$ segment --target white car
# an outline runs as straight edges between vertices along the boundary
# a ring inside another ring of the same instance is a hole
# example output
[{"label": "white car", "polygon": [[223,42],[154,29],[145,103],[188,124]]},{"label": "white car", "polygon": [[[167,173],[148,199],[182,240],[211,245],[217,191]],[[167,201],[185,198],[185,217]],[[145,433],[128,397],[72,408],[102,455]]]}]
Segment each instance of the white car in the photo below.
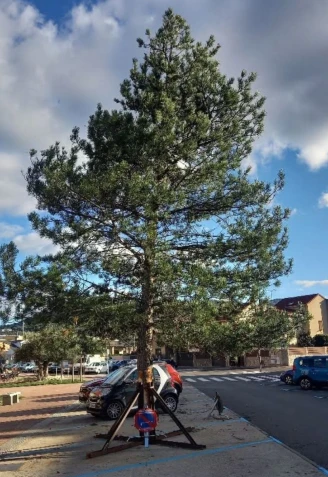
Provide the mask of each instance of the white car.
[{"label": "white car", "polygon": [[27,362],[29,363],[25,363],[22,367],[22,369],[21,367],[22,372],[27,373],[33,372],[33,368],[36,366],[34,362]]},{"label": "white car", "polygon": [[85,374],[91,373],[94,374],[102,374],[100,373],[107,374],[108,372],[108,363],[105,361],[101,361],[103,362],[98,362],[92,363],[86,366],[85,369]]}]

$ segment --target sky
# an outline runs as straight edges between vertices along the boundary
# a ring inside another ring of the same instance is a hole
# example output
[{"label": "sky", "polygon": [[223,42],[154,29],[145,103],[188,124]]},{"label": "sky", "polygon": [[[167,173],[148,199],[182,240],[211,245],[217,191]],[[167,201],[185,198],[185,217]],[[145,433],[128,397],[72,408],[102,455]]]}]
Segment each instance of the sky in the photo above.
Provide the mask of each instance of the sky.
[{"label": "sky", "polygon": [[35,206],[34,199],[28,196],[22,172],[29,166],[29,149],[44,149],[58,140],[68,146],[71,129],[78,125],[84,134],[89,115],[93,113],[98,102],[108,109],[116,107],[113,98],[118,95],[120,82],[128,76],[133,57],[139,55],[136,38],[142,36],[147,28],[154,32],[160,26],[162,14],[170,6],[190,23],[194,39],[204,41],[213,33],[221,46],[218,57],[222,71],[229,76],[237,76],[243,69],[257,72],[256,89],[267,98],[265,132],[255,144],[248,162],[252,167],[252,176],[271,182],[281,168],[286,173],[286,187],[274,202],[293,210],[288,223],[290,242],[285,255],[294,259],[293,273],[283,279],[280,289],[270,289],[269,294],[274,298],[316,293],[328,296],[327,244],[328,230],[328,28],[328,2],[324,0],[277,0],[273,1],[253,0],[162,0],[91,0],[83,2],[76,0],[0,0],[0,244],[14,239],[22,255],[53,252],[53,244],[32,231],[26,216]]}]

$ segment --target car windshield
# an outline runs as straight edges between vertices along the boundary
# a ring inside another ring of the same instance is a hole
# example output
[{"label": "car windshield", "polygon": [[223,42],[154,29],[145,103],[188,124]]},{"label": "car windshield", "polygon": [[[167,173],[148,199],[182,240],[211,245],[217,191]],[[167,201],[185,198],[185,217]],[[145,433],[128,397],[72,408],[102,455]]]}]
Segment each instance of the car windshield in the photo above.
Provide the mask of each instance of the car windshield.
[{"label": "car windshield", "polygon": [[129,368],[120,368],[109,374],[105,381],[102,384],[102,386],[116,385],[118,383],[123,380],[124,380],[125,376],[129,373],[131,369]]}]

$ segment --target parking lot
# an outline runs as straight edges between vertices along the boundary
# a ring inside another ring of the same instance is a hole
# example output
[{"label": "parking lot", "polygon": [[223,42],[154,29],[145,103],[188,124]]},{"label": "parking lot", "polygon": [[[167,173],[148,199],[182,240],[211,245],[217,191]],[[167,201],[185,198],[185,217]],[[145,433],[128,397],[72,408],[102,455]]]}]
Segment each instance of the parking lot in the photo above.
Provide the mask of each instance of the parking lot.
[{"label": "parking lot", "polygon": [[17,391],[22,393],[20,402],[12,406],[2,406],[0,414],[0,446],[4,445],[9,439],[21,437],[22,433],[57,412],[61,411],[62,408],[71,405],[77,401],[77,396],[80,384],[75,383],[73,384],[35,386],[4,388],[0,388],[0,395]]},{"label": "parking lot", "polygon": [[[285,443],[298,452],[323,466],[328,468],[328,456],[326,452],[326,429],[323,423],[328,419],[328,409],[327,405],[328,393],[327,388],[304,391],[298,386],[287,386],[279,380],[280,372],[265,372],[261,373],[257,370],[204,371],[200,370],[186,371],[180,370],[186,385],[190,385],[212,398],[217,391],[223,400],[225,406],[234,411],[272,436]],[[1,407],[0,420],[0,445],[2,449],[11,448],[13,442],[21,439],[22,434],[52,416],[61,415],[64,409],[78,409],[81,416],[89,417],[77,402],[80,383],[36,386],[13,388],[1,388],[0,394],[16,391],[22,392],[22,398],[19,404]],[[91,380],[99,375],[84,376],[85,381]]]},{"label": "parking lot", "polygon": [[[70,404],[64,407],[60,404],[53,416],[46,417],[54,402],[47,389],[25,397],[26,403],[44,406],[42,410],[43,419],[21,434],[18,438],[9,440],[0,449],[0,470],[2,477],[32,477],[36,476],[51,477],[62,475],[69,477],[97,477],[109,475],[120,477],[129,477],[137,473],[140,477],[155,475],[162,477],[169,475],[180,475],[217,477],[219,468],[222,473],[237,477],[245,477],[249,475],[260,475],[264,477],[296,477],[301,474],[310,477],[319,477],[323,472],[316,466],[292,452],[273,438],[252,425],[243,418],[226,409],[224,413],[225,417],[222,421],[214,416],[209,417],[209,412],[213,407],[213,401],[191,385],[186,384],[176,414],[186,426],[191,426],[193,438],[200,444],[206,445],[206,449],[199,450],[152,445],[147,449],[142,445],[117,453],[101,456],[91,460],[86,458],[89,451],[100,450],[105,442],[101,439],[94,439],[95,434],[107,432],[111,424],[106,420],[96,419],[86,414],[84,407],[75,401],[75,391],[63,385],[55,397],[58,403],[66,403],[69,396]],[[158,435],[165,439],[168,433],[177,429],[175,423],[166,414],[160,414]],[[130,437],[137,433],[133,425],[133,418],[129,417],[119,432]],[[23,401],[15,407],[23,420],[29,415],[28,406],[23,407]],[[169,440],[186,442],[186,437],[178,436]],[[120,445],[120,441],[114,441],[111,447]]]}]

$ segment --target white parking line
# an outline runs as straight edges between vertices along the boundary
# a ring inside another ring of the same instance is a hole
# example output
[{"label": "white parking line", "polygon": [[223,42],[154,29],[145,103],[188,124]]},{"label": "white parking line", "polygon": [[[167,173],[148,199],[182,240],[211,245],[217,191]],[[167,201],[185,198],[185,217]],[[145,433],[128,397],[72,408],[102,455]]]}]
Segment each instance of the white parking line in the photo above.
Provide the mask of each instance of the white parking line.
[{"label": "white parking line", "polygon": [[197,378],[201,381],[209,382],[208,381],[210,380],[205,378],[199,377]]},{"label": "white parking line", "polygon": [[216,381],[221,382],[224,380],[219,378],[214,377],[210,377],[210,379]]},{"label": "white parking line", "polygon": [[236,379],[224,376],[222,376],[222,379],[232,381],[236,381]]}]

